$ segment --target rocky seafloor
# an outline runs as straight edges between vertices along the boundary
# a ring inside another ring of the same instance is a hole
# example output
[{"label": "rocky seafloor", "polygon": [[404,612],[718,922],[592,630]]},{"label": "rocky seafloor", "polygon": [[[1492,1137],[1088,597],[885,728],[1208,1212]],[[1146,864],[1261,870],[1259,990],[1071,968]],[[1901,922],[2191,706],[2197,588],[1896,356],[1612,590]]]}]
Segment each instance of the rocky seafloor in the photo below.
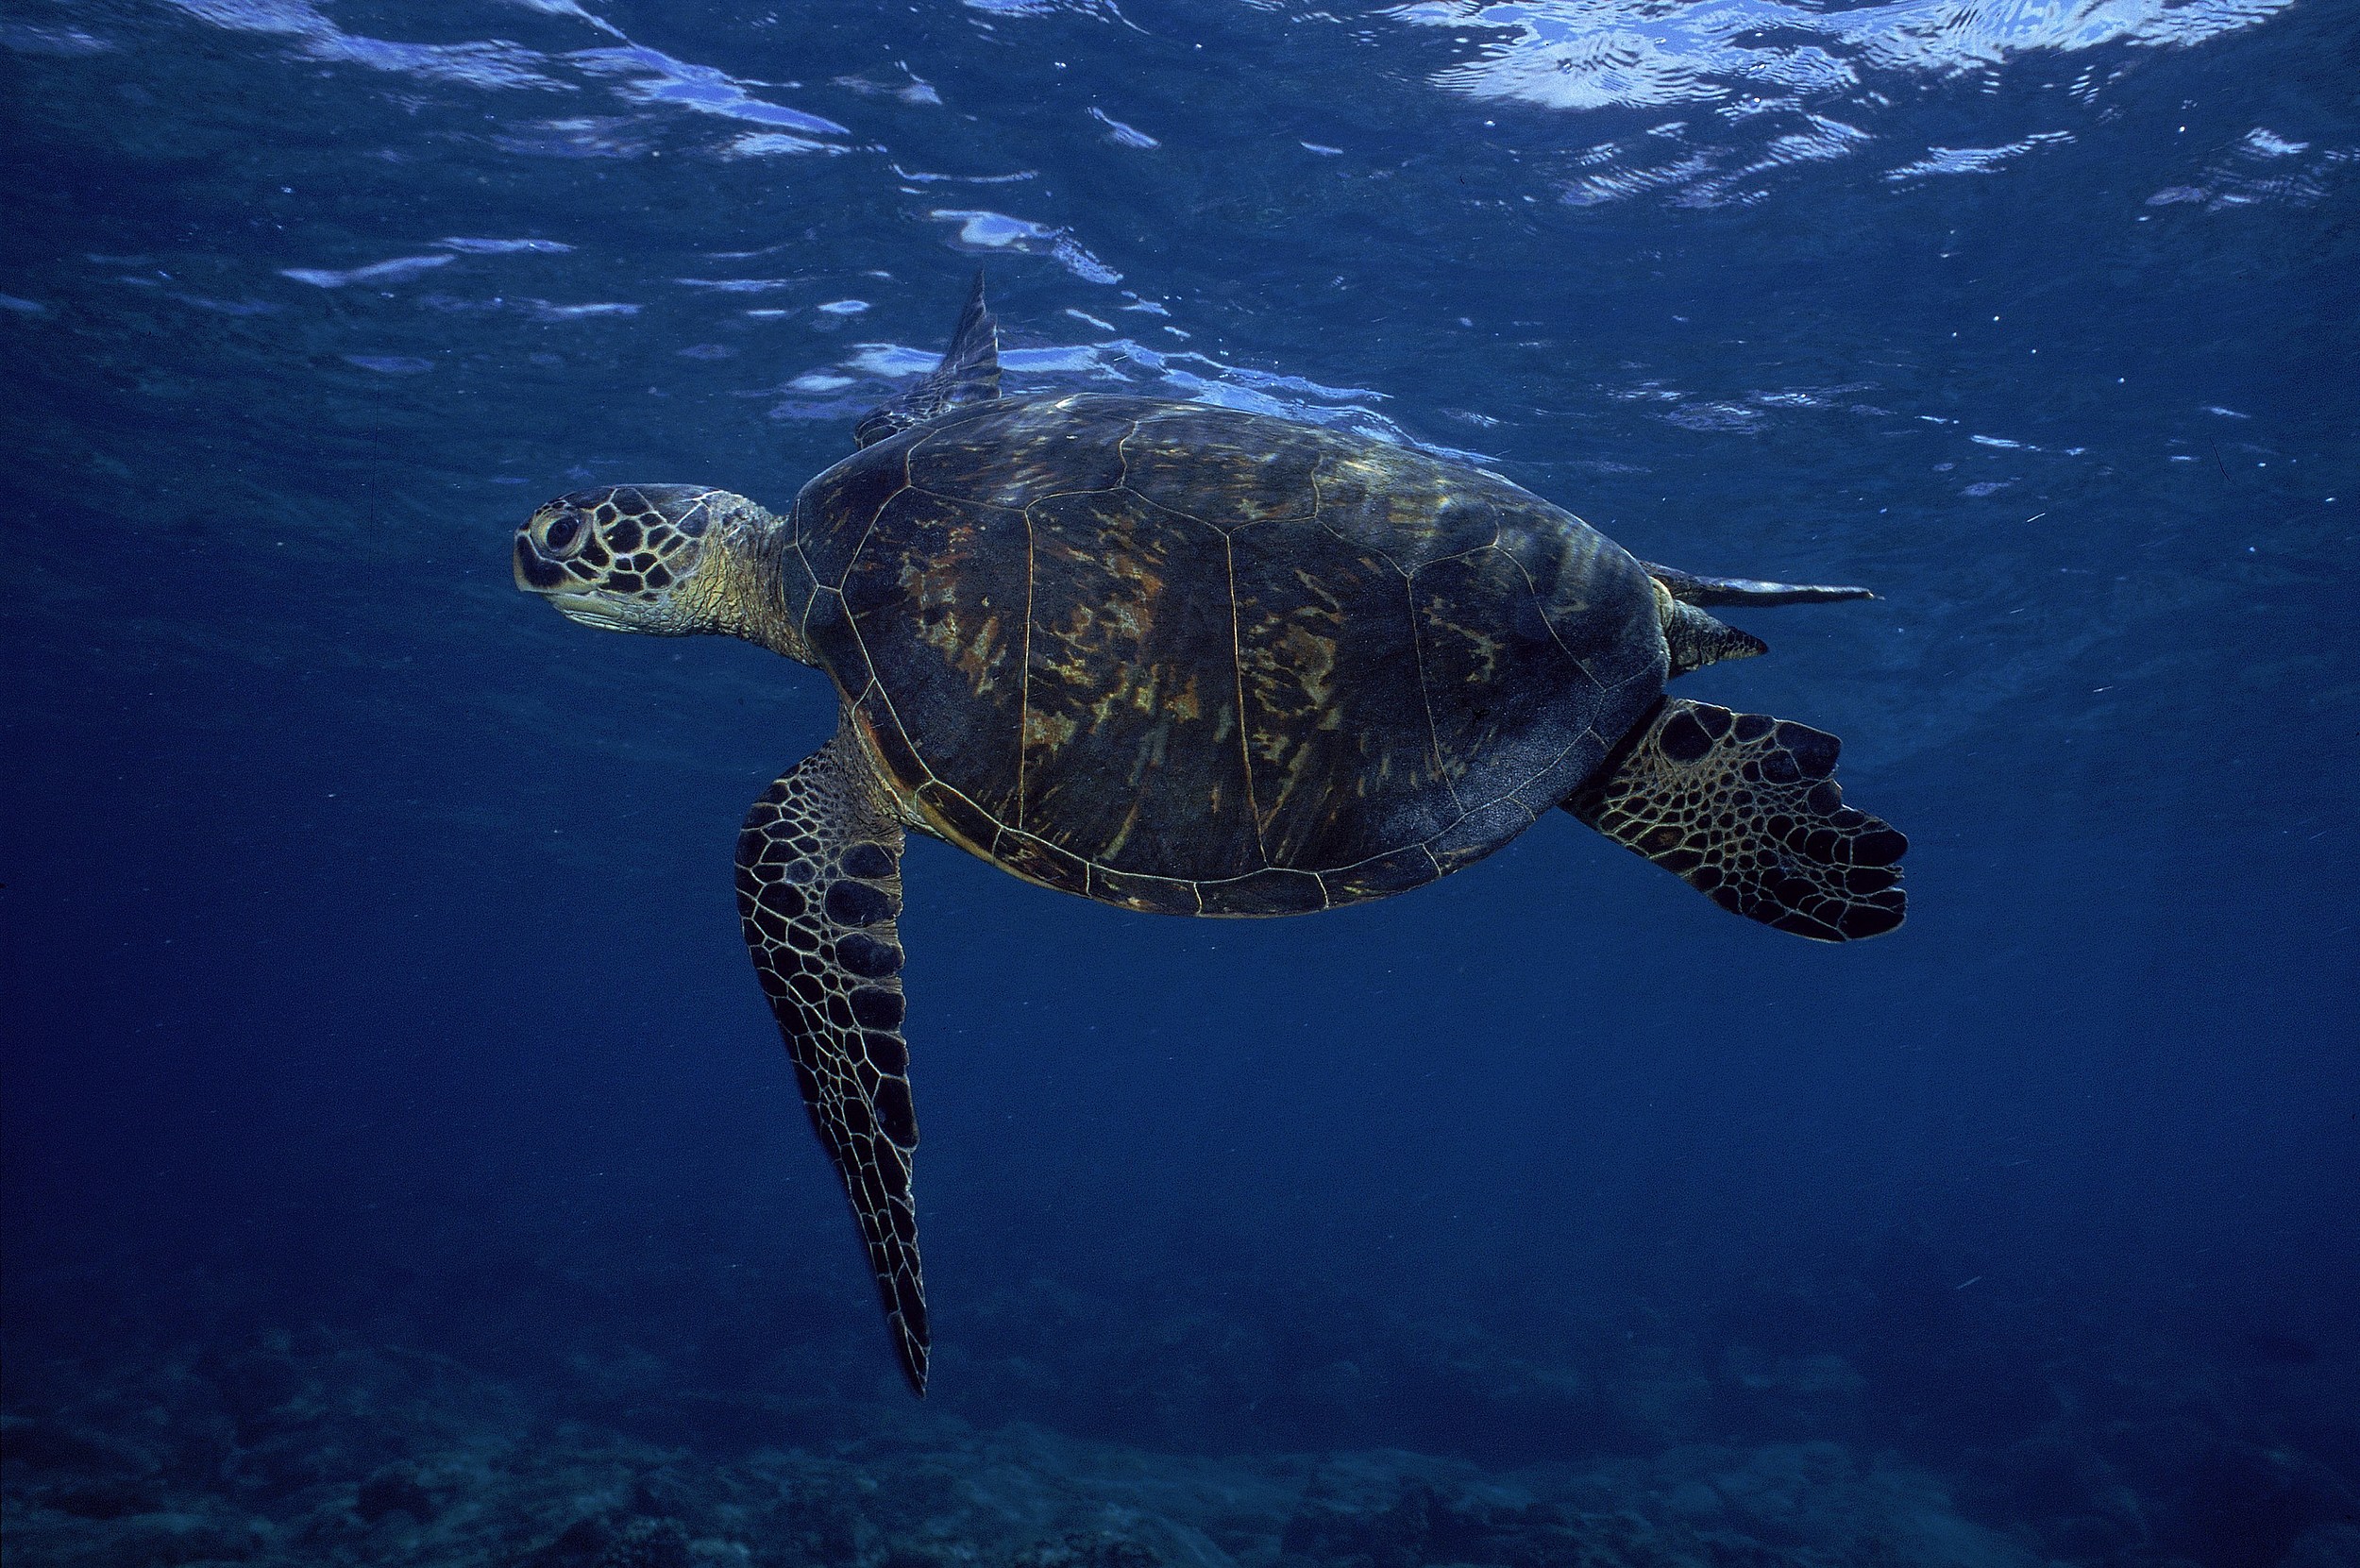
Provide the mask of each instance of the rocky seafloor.
[{"label": "rocky seafloor", "polygon": [[[1026,1421],[990,1426],[907,1399],[805,1401],[668,1389],[660,1368],[619,1369],[603,1391],[531,1391],[450,1358],[316,1327],[130,1357],[28,1352],[11,1355],[0,1440],[6,1474],[0,1552],[8,1567],[126,1568],[171,1564],[499,1564],[526,1568],[663,1568],[738,1563],[797,1568],[2033,1568],[2061,1561],[2120,1568],[2350,1568],[2360,1563],[2360,1493],[2317,1459],[2244,1443],[2185,1408],[2078,1425],[2069,1414],[1947,1473],[1862,1441],[1677,1442],[1651,1452],[1542,1464],[1492,1464],[1379,1448],[1206,1456],[1086,1441]],[[1858,1395],[1860,1377],[1825,1357],[1736,1372],[1766,1398],[1829,1401]]]}]

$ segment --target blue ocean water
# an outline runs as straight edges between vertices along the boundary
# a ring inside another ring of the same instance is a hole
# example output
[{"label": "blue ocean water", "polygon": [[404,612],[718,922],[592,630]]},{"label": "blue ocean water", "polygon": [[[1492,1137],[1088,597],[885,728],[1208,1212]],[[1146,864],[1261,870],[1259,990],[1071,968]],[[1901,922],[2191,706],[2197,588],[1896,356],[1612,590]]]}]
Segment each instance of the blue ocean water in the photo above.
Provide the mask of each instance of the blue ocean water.
[{"label": "blue ocean water", "polygon": [[[4,1425],[8,1562],[986,1563],[996,1568],[1924,1563],[2323,1568],[2360,1560],[2360,1025],[2354,1022],[2355,524],[2360,506],[2360,10],[2335,1],[1503,0],[1313,8],[1305,0],[935,0],[875,6],[295,0],[10,0],[0,310],[18,573],[8,599]],[[852,421],[933,364],[977,264],[987,272],[1009,389],[1127,391],[1280,414],[1493,468],[1648,558],[1708,573],[1871,586],[1874,601],[1722,613],[1774,651],[1684,678],[1678,692],[1840,733],[1846,796],[1911,835],[1909,924],[1871,942],[1824,948],[1743,921],[1559,814],[1478,866],[1405,897],[1295,920],[1197,921],[1134,915],[1030,886],[941,843],[912,844],[902,920],[936,1374],[922,1405],[902,1389],[845,1207],[743,954],[728,865],[747,802],[836,725],[827,680],[745,643],[598,635],[515,592],[509,538],[552,495],[630,481],[714,483],[777,506],[851,448]]]}]

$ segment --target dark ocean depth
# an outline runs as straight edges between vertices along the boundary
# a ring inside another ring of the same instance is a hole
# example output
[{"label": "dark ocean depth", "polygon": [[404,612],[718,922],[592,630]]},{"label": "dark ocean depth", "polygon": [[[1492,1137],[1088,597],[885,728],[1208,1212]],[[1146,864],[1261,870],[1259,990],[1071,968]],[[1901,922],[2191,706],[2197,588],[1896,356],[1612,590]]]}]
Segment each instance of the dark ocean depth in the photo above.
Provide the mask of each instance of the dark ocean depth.
[{"label": "dark ocean depth", "polygon": [[[0,489],[8,533],[0,969],[0,1553],[8,1568],[400,1563],[568,1568],[2350,1568],[2360,1563],[2360,8],[2345,0],[1346,0],[1110,1],[0,0]],[[829,679],[737,639],[615,636],[567,622],[511,582],[511,535],[550,497],[625,481],[711,483],[782,509],[937,357],[980,264],[1010,393],[1116,391],[1280,415],[1498,472],[1644,557],[1696,572],[1873,588],[1874,600],[1715,612],[1773,649],[1684,677],[1676,693],[1840,734],[1846,798],[1911,835],[1905,927],[1828,947],[1738,919],[1561,813],[1434,886],[1300,919],[1204,921],[1131,913],[1028,885],[939,841],[912,839],[902,919],[934,1376],[922,1403],[902,1386],[854,1229],[740,940],[730,856],[748,802],[836,728]]]}]

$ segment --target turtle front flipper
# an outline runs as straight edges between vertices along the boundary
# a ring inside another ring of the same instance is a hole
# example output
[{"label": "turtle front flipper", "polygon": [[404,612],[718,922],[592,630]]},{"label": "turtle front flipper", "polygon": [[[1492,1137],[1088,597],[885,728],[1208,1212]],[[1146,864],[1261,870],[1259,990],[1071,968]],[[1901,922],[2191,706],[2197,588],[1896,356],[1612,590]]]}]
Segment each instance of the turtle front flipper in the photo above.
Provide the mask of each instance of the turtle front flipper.
[{"label": "turtle front flipper", "polygon": [[923,1395],[930,1342],[910,1182],[918,1136],[906,1071],[901,946],[897,932],[903,828],[857,742],[843,732],[774,783],[745,818],[735,855],[738,905],[752,959],[790,1053],[812,1122],[841,1177],[863,1235],[902,1367],[914,1391]]},{"label": "turtle front flipper", "polygon": [[1846,804],[1832,775],[1840,746],[1836,736],[1805,725],[1678,699],[1668,699],[1623,742],[1593,779],[1564,802],[1564,808],[1596,830],[1679,875],[1725,908],[1785,931],[1831,943],[1880,935],[1902,924],[1906,906],[1898,863],[1908,847],[1905,836],[1879,818]]}]

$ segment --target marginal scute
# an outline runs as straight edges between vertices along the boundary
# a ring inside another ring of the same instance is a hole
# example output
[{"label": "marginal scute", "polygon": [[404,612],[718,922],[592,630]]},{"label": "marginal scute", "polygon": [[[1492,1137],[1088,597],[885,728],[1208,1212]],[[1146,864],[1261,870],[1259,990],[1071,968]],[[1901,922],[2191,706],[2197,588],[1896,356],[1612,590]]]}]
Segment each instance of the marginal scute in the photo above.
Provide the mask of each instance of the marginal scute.
[{"label": "marginal scute", "polygon": [[1530,826],[1535,817],[1520,801],[1511,797],[1481,804],[1472,804],[1464,817],[1424,846],[1443,873],[1473,863]]},{"label": "marginal scute", "polygon": [[925,813],[952,837],[987,858],[991,858],[990,848],[1002,826],[957,791],[939,782],[931,782],[919,787],[913,798]]},{"label": "marginal scute", "polygon": [[1323,873],[1321,879],[1330,904],[1341,904],[1388,896],[1424,885],[1435,876],[1432,856],[1420,845],[1376,857],[1345,869]]},{"label": "marginal scute", "polygon": [[812,649],[829,670],[840,691],[850,694],[866,691],[874,683],[866,649],[851,617],[843,613],[840,596],[824,588],[814,596],[811,611],[804,623],[804,634]]},{"label": "marginal scute", "polygon": [[1192,916],[1202,911],[1195,883],[1168,878],[1124,874],[1094,864],[1089,867],[1086,894],[1090,898],[1136,912]]},{"label": "marginal scute", "polygon": [[1296,870],[1271,868],[1234,880],[1198,885],[1205,914],[1239,916],[1271,916],[1311,912],[1327,906],[1327,897],[1319,877]]},{"label": "marginal scute", "polygon": [[1001,865],[1020,876],[1061,890],[1086,894],[1088,886],[1089,862],[1032,835],[1003,829],[992,840],[991,855]]},{"label": "marginal scute", "polygon": [[873,687],[852,709],[853,721],[876,756],[887,779],[905,791],[920,787],[932,776],[911,743],[898,715],[881,687]]}]

